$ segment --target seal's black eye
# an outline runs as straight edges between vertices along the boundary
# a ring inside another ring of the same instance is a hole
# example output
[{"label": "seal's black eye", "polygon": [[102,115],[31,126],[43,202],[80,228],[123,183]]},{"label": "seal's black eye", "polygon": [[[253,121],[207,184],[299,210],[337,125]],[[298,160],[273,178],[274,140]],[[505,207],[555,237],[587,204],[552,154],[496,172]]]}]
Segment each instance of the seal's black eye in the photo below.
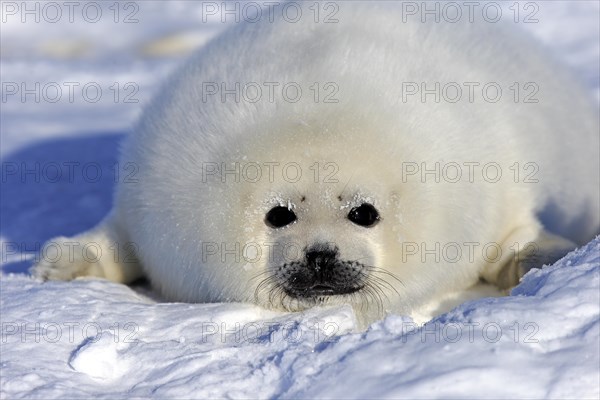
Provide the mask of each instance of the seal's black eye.
[{"label": "seal's black eye", "polygon": [[371,227],[378,223],[380,219],[379,213],[372,204],[364,203],[359,206],[354,208],[349,212],[348,217],[349,220],[358,225],[365,227]]},{"label": "seal's black eye", "polygon": [[279,228],[287,225],[295,221],[297,218],[294,212],[290,210],[286,207],[280,206],[276,206],[267,213],[265,220],[267,224],[273,228]]}]

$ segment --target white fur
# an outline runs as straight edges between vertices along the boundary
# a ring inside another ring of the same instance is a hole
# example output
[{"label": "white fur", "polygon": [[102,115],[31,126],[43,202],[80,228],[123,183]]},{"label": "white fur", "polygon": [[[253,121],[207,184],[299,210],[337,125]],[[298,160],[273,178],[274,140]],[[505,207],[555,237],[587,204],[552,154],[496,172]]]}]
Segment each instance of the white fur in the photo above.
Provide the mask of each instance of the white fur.
[{"label": "white fur", "polygon": [[[397,6],[363,7],[347,2],[340,10],[337,24],[316,24],[308,17],[295,24],[280,19],[236,26],[200,50],[164,87],[122,149],[121,161],[137,163],[139,183],[119,183],[115,208],[107,219],[85,237],[108,234],[118,243],[135,242],[140,266],[100,260],[101,267],[92,272],[75,262],[39,263],[35,273],[51,278],[66,279],[63,270],[77,271],[66,275],[96,275],[127,283],[144,272],[167,299],[194,302],[238,301],[296,310],[311,305],[282,298],[272,299],[257,289],[260,273],[272,274],[283,256],[277,251],[255,263],[205,255],[202,244],[269,243],[296,243],[300,248],[318,241],[336,242],[344,259],[360,259],[394,274],[400,281],[381,275],[393,288],[383,288],[382,302],[384,309],[411,314],[474,286],[481,278],[504,287],[514,283],[515,270],[511,246],[537,242],[544,260],[592,238],[599,228],[599,154],[597,114],[583,90],[539,48],[511,26],[490,23],[424,24],[413,19],[402,24]],[[537,164],[539,183],[514,183],[511,175],[497,183],[486,183],[477,174],[474,182],[421,182],[413,178],[403,182],[400,171],[404,163],[497,162],[505,175],[514,173],[510,167],[519,161],[523,180],[525,162]],[[282,165],[292,161],[302,166],[303,178],[294,185],[281,179],[234,183],[203,182],[202,169],[205,162],[278,162]],[[479,89],[473,104],[464,98],[457,103],[410,100],[402,102],[402,82],[462,82],[498,83],[505,91],[497,104],[483,101]],[[277,89],[275,102],[222,101],[218,95],[202,99],[202,82],[233,83],[296,82],[305,92],[297,103],[283,101]],[[504,251],[501,261],[488,264],[479,251],[471,261],[465,255],[458,264],[413,258],[403,263],[403,242],[434,247],[435,243],[498,243]],[[372,229],[353,225],[346,217],[349,210],[367,199],[377,207],[383,220]],[[267,228],[263,217],[273,205],[290,203],[299,220],[283,229]],[[537,104],[514,103],[509,87],[514,83],[537,82]],[[316,102],[309,88],[316,81],[322,90],[327,81],[337,83],[339,104]],[[310,165],[335,163],[339,183],[314,182]],[[369,308],[375,300],[337,296],[322,303],[352,302],[365,313],[376,313]],[[516,257],[518,270],[526,255]]]}]

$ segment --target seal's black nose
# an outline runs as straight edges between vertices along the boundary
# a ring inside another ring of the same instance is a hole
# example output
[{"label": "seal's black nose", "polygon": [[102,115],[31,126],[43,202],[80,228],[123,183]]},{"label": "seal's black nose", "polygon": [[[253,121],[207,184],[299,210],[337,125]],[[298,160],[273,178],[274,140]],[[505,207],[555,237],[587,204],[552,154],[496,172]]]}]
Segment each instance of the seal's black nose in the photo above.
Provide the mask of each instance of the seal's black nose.
[{"label": "seal's black nose", "polygon": [[340,260],[340,255],[337,246],[319,243],[304,249],[305,258],[303,263],[298,263],[289,266],[294,270],[289,275],[285,282],[284,289],[288,295],[298,298],[316,298],[326,296],[349,294],[359,290],[365,285],[362,281],[361,264]]},{"label": "seal's black nose", "polygon": [[333,248],[325,246],[314,246],[306,251],[305,256],[307,265],[317,276],[324,277],[323,275],[330,271],[336,263],[338,255],[337,248]]}]

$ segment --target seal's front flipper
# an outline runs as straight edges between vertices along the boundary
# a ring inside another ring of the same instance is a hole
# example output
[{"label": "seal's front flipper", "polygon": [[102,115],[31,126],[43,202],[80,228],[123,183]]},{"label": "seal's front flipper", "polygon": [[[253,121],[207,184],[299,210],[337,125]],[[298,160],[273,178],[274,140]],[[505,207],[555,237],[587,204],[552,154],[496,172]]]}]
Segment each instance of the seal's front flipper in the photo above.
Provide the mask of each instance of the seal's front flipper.
[{"label": "seal's front flipper", "polygon": [[109,216],[97,226],[91,230],[71,238],[63,237],[57,237],[45,243],[36,261],[30,271],[33,275],[44,280],[70,280],[80,277],[98,277],[121,283],[130,283],[143,276],[142,271],[135,254],[137,247],[135,243],[126,241],[125,236],[116,223],[113,217]]},{"label": "seal's front flipper", "polygon": [[507,290],[517,285],[521,277],[533,268],[541,268],[545,265],[551,265],[572,250],[576,248],[576,244],[564,238],[543,230],[537,235],[535,240],[522,243],[509,241],[506,243],[512,251],[512,256],[498,271],[494,279],[485,279],[496,284],[501,290]]}]

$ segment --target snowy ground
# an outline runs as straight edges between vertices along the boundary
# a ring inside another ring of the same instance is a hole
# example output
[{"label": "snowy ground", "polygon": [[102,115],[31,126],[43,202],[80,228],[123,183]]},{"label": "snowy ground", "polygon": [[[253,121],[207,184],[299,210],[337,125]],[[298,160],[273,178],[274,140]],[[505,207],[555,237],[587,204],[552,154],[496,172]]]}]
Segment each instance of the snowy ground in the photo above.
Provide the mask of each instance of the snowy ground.
[{"label": "snowy ground", "polygon": [[2,394],[7,398],[115,398],[119,397],[194,398],[315,398],[429,398],[433,397],[476,398],[598,398],[600,354],[599,287],[600,239],[552,266],[529,274],[510,297],[484,299],[465,304],[418,329],[407,317],[391,316],[362,333],[353,333],[351,309],[314,310],[300,316],[276,314],[245,305],[157,304],[123,285],[91,280],[41,285],[21,275],[5,278],[2,294],[3,327],[2,346]]},{"label": "snowy ground", "polygon": [[[401,398],[462,397],[596,398],[600,397],[600,238],[550,267],[529,273],[509,297],[484,299],[465,304],[419,328],[407,317],[392,316],[357,334],[352,310],[343,308],[313,310],[301,315],[278,314],[246,305],[224,304],[168,304],[157,302],[144,287],[131,288],[97,280],[39,284],[25,274],[36,249],[50,237],[75,234],[96,224],[110,209],[118,140],[127,133],[142,107],[157,90],[162,80],[189,52],[226,27],[217,17],[205,18],[200,5],[189,1],[120,3],[118,17],[112,2],[102,2],[103,17],[96,23],[87,22],[80,13],[87,3],[78,3],[70,23],[67,9],[58,23],[45,22],[56,15],[48,7],[37,23],[33,14],[21,22],[21,2],[3,1],[0,38],[2,86],[0,152],[2,157],[0,309],[1,313],[0,392],[1,398],[147,398],[254,397]],[[517,25],[533,32],[575,70],[597,97],[600,88],[599,3],[595,1],[557,2],[536,2],[538,23]],[[10,94],[13,89],[33,88],[40,83],[40,100],[33,95]],[[81,92],[86,85],[103,90],[98,102],[91,102],[94,92]],[[35,168],[23,179],[10,168]],[[43,167],[55,164],[60,166],[63,179],[55,180],[55,171]],[[62,90],[62,97],[54,103],[56,86]],[[74,85],[74,97],[69,99],[69,85]],[[103,176],[90,179],[98,168]]]}]

